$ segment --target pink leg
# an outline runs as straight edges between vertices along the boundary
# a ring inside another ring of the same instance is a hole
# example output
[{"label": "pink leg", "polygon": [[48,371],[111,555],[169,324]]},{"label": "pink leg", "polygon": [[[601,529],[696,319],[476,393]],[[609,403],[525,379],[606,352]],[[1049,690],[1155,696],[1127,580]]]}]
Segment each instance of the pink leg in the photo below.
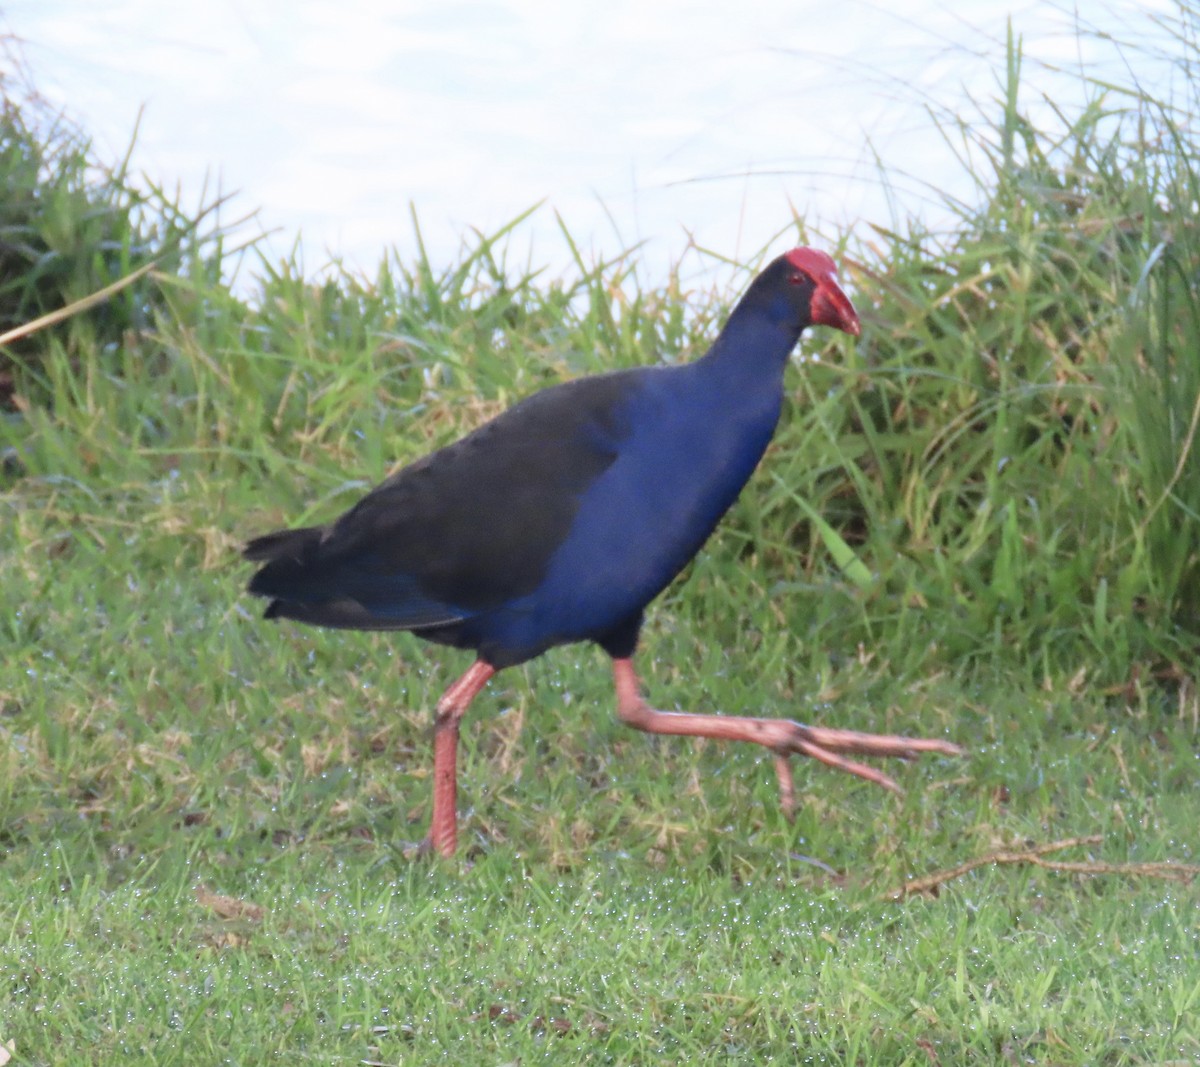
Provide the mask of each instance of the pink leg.
[{"label": "pink leg", "polygon": [[495,668],[482,660],[477,660],[459,679],[448,688],[438,702],[434,730],[434,769],[433,810],[429,835],[425,842],[444,857],[453,857],[457,844],[457,781],[456,758],[460,721],[471,702],[495,672]]},{"label": "pink leg", "polygon": [[877,735],[845,730],[802,725],[791,720],[658,711],[647,704],[641,695],[637,675],[630,659],[614,659],[613,666],[619,718],[629,726],[649,733],[704,737],[722,740],[747,741],[764,746],[774,753],[782,807],[789,820],[793,817],[795,800],[789,758],[793,755],[804,755],[897,792],[900,788],[891,778],[872,767],[844,758],[839,752],[913,759],[924,753],[964,756],[965,750],[954,744],[938,739],[916,739],[892,735]]}]

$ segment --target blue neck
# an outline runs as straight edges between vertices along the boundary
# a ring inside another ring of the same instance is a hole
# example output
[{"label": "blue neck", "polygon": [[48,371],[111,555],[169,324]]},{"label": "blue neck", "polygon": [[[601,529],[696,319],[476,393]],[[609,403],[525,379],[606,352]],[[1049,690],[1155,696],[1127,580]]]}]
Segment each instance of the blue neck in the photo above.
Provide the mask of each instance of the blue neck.
[{"label": "blue neck", "polygon": [[762,309],[739,307],[734,312],[706,355],[698,361],[705,376],[724,383],[736,394],[770,392],[781,392],[783,374],[790,356],[799,338],[800,330],[763,313]]}]

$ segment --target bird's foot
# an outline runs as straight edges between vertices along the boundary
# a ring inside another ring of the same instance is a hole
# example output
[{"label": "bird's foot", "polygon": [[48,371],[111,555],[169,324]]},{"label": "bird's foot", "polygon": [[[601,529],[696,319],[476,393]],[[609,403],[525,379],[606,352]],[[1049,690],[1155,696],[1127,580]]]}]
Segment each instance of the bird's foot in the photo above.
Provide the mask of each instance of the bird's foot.
[{"label": "bird's foot", "polygon": [[809,757],[898,793],[902,790],[892,778],[873,767],[847,758],[844,754],[913,759],[928,753],[955,756],[965,755],[965,749],[945,740],[871,734],[832,728],[810,726],[783,719],[659,711],[642,699],[635,671],[629,659],[613,659],[618,717],[627,725],[648,733],[750,742],[773,751],[783,810],[790,821],[795,810],[795,796],[790,759],[794,754]]},{"label": "bird's foot", "polygon": [[884,772],[863,763],[846,758],[842,753],[899,758],[907,760],[929,753],[962,757],[967,751],[960,746],[940,739],[912,738],[896,735],[879,735],[839,729],[810,726],[786,720],[751,720],[758,722],[769,722],[769,732],[781,734],[777,743],[764,742],[775,754],[775,767],[780,789],[781,808],[790,822],[794,818],[795,796],[790,759],[792,755],[807,756],[898,793],[903,792],[898,784]]}]

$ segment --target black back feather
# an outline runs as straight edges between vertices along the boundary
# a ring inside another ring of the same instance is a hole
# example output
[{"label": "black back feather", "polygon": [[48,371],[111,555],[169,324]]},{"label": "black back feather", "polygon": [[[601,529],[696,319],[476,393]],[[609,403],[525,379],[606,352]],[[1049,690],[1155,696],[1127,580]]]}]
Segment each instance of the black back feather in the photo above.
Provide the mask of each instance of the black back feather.
[{"label": "black back feather", "polygon": [[266,615],[331,626],[361,629],[416,629],[447,625],[533,592],[541,582],[553,553],[566,537],[585,490],[612,463],[629,428],[622,423],[622,406],[647,370],[643,368],[575,380],[535,394],[458,441],[394,473],[331,525],[273,532],[250,541],[244,549],[245,558],[266,563],[250,580],[249,592],[271,598]]}]

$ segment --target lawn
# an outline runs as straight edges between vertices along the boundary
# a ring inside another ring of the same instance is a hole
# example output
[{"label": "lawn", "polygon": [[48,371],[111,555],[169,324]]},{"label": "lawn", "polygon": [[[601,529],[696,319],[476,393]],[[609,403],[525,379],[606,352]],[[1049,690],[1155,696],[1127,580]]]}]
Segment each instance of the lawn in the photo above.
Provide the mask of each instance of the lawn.
[{"label": "lawn", "polygon": [[[649,739],[614,724],[605,666],[597,652],[565,650],[499,678],[471,718],[462,777],[465,849],[456,862],[412,858],[404,846],[424,833],[429,787],[428,709],[456,665],[405,640],[263,626],[239,606],[237,565],[203,565],[198,538],[185,538],[150,505],[137,537],[117,527],[75,540],[15,585],[21,609],[7,663],[25,677],[4,699],[5,1032],[23,1063],[372,1062],[523,1062],[534,1056],[619,1063],[799,1060],[874,1063],[1158,1063],[1200,1056],[1200,915],[1194,886],[1132,869],[1081,875],[1021,863],[989,864],[947,881],[937,894],[885,899],[909,879],[988,855],[1093,834],[1100,839],[1045,858],[1135,865],[1196,861],[1195,704],[1174,708],[1149,693],[1124,706],[1088,690],[1016,691],[1001,679],[897,678],[886,663],[850,661],[817,688],[812,658],[793,636],[761,649],[717,648],[679,603],[658,613],[644,655],[659,666],[655,692],[664,705],[749,710],[877,728],[942,732],[971,746],[970,758],[902,768],[902,799],[814,765],[799,767],[800,814],[791,826],[778,814],[770,761],[743,747]],[[65,501],[24,519],[29,560]]]}]

